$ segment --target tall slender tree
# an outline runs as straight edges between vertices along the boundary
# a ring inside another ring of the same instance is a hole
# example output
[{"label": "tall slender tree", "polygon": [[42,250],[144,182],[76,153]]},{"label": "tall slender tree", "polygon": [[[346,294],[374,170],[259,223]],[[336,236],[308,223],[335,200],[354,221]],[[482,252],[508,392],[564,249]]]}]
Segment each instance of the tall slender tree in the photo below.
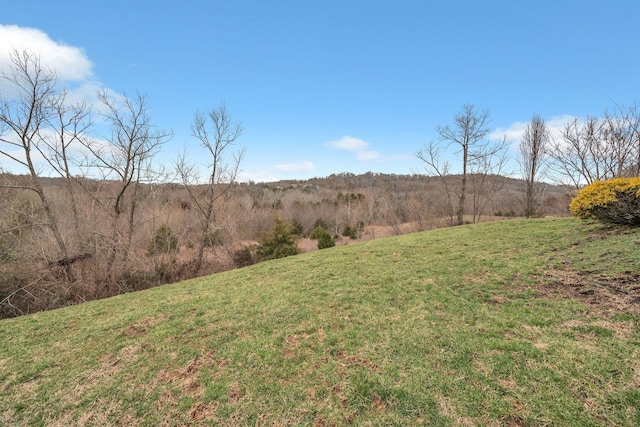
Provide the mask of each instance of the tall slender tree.
[{"label": "tall slender tree", "polygon": [[539,193],[539,189],[538,182],[544,173],[546,168],[546,157],[550,140],[550,133],[543,118],[535,114],[527,125],[519,146],[520,154],[519,160],[522,174],[526,186],[525,205],[525,215],[528,219],[536,214],[537,197]]}]

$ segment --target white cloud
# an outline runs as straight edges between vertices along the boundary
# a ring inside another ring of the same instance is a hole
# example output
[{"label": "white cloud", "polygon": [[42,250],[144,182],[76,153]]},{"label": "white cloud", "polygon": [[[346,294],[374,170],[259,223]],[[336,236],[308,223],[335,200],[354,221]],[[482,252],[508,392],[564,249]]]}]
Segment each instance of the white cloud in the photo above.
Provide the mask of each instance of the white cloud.
[{"label": "white cloud", "polygon": [[289,173],[306,172],[314,170],[315,167],[313,163],[309,161],[304,161],[306,162],[287,164],[282,164],[272,167],[277,170],[282,172]]},{"label": "white cloud", "polygon": [[[41,65],[44,69],[54,71],[57,75],[58,80],[68,91],[67,102],[78,102],[85,101],[89,104],[95,103],[97,91],[103,88],[102,83],[97,80],[93,73],[93,63],[81,48],[54,41],[45,33],[39,29],[0,24],[0,70],[5,71],[11,66],[11,55],[15,50],[19,52],[26,51],[38,56]],[[0,90],[7,92],[11,90],[4,81],[0,79]]]},{"label": "white cloud", "polygon": [[337,140],[328,142],[324,146],[339,150],[344,150],[354,152],[356,157],[356,161],[361,162],[372,162],[383,163],[391,161],[404,161],[412,159],[414,156],[402,155],[384,155],[377,151],[368,149],[370,145],[367,141],[346,135]]},{"label": "white cloud", "polygon": [[576,119],[576,117],[568,115],[563,115],[561,116],[555,117],[547,121],[547,126],[551,134],[552,138],[557,139],[555,140],[561,139],[562,135],[562,131],[566,124]]},{"label": "white cloud", "polygon": [[[525,132],[527,126],[529,122],[522,122],[518,121],[513,123],[507,128],[498,128],[489,134],[489,140],[499,140],[506,139],[510,146],[517,147],[521,140]],[[570,115],[564,115],[555,117],[546,121],[547,128],[550,132],[552,138],[556,140],[560,140],[562,136],[562,130],[566,124],[575,119],[575,117]]]},{"label": "white cloud", "polygon": [[513,123],[507,128],[498,128],[489,134],[489,139],[494,141],[501,140],[504,138],[511,143],[515,143],[520,141],[525,131],[527,123],[518,121]]},{"label": "white cloud", "polygon": [[376,151],[375,151],[366,150],[357,152],[356,157],[358,161],[363,162],[372,161],[380,159],[381,157],[380,153]]},{"label": "white cloud", "polygon": [[361,139],[346,135],[339,139],[339,140],[327,142],[326,146],[336,149],[342,150],[355,151],[360,151],[365,150],[369,147],[369,143]]},{"label": "white cloud", "polygon": [[39,56],[43,67],[56,70],[61,81],[81,81],[93,78],[92,63],[80,48],[53,41],[48,35],[39,29],[20,27],[13,25],[0,25],[0,69],[10,61],[10,54],[15,48],[19,51],[26,50]]},{"label": "white cloud", "polygon": [[360,162],[364,162],[376,160],[380,158],[380,154],[376,151],[368,150],[369,143],[361,139],[346,135],[337,140],[327,142],[324,146],[339,150],[351,151],[356,153],[356,160]]},{"label": "white cloud", "polygon": [[[104,90],[104,85],[93,75],[93,63],[87,56],[83,49],[52,40],[47,34],[39,29],[0,24],[0,71],[11,75],[14,65],[11,58],[14,52],[21,53],[26,52],[37,57],[43,70],[55,72],[60,89],[66,89],[67,93],[65,101],[70,104],[85,103],[90,106],[96,104],[98,91]],[[4,79],[0,79],[0,90],[3,96],[11,96],[18,92],[16,86]],[[45,161],[37,151],[31,151],[32,159],[41,167],[45,167]],[[11,171],[20,173],[21,169],[17,162],[7,162],[6,168],[11,168]],[[85,149],[77,144],[73,144],[70,151],[79,156]],[[24,160],[24,152],[14,153],[16,158],[20,160]],[[4,144],[4,148],[8,150],[12,146]],[[9,134],[4,136],[10,139],[15,137]],[[98,107],[93,111],[99,111]],[[99,118],[99,114],[93,116]]]}]

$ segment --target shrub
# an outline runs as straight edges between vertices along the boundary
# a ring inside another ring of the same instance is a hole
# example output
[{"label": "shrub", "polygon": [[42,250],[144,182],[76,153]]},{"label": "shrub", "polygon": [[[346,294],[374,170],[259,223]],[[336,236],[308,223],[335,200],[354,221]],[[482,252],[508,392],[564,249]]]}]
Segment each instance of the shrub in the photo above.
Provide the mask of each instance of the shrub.
[{"label": "shrub", "polygon": [[352,239],[356,239],[360,237],[364,228],[364,223],[362,222],[358,222],[357,226],[353,226],[347,225],[343,230],[342,235],[346,237],[350,237]]},{"label": "shrub", "polygon": [[214,230],[207,233],[204,238],[204,246],[207,247],[212,247],[221,246],[224,242],[224,240],[220,230]]},{"label": "shrub", "polygon": [[317,240],[321,237],[323,233],[328,233],[328,229],[325,228],[320,226],[316,226],[311,233],[309,237],[310,239]]},{"label": "shrub", "polygon": [[304,227],[298,220],[294,219],[292,222],[293,233],[299,236],[303,236],[304,234]]},{"label": "shrub", "polygon": [[259,241],[259,245],[257,248],[257,255],[260,260],[267,260],[281,258],[298,254],[297,241],[299,237],[293,224],[277,219],[271,231],[262,235]]},{"label": "shrub", "polygon": [[325,221],[322,219],[320,218],[316,220],[313,226],[313,228],[314,230],[319,227],[324,229],[328,231],[330,228],[329,224]]},{"label": "shrub", "polygon": [[254,256],[255,246],[245,246],[245,247],[235,250],[233,254],[233,261],[235,266],[239,268],[248,266],[256,263],[255,254]]},{"label": "shrub", "polygon": [[325,229],[321,227],[316,227],[311,234],[310,238],[318,241],[318,249],[323,249],[333,247],[335,246],[335,242],[330,233]]},{"label": "shrub", "polygon": [[148,249],[148,255],[162,254],[167,253],[176,252],[178,248],[178,239],[169,227],[163,224],[161,227],[157,229],[153,239],[149,244]]},{"label": "shrub", "polygon": [[597,181],[581,189],[571,203],[569,207],[572,214],[584,220],[593,219],[603,223],[624,225],[636,227],[640,225],[640,177],[633,178],[618,178],[606,181]]},{"label": "shrub", "polygon": [[141,290],[148,289],[157,285],[158,280],[155,274],[151,272],[143,271],[127,271],[121,278],[122,281],[127,289],[133,291],[137,291]]}]

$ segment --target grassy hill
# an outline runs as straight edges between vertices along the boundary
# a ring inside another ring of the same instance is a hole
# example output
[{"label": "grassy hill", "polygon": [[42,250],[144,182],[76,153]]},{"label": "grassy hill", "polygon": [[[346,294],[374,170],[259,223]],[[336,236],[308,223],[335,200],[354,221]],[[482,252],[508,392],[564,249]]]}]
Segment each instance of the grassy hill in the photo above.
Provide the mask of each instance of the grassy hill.
[{"label": "grassy hill", "polygon": [[437,230],[329,249],[68,308],[0,321],[0,425],[11,425],[369,425],[640,425],[640,230],[618,230],[583,224],[573,219],[510,220]]}]

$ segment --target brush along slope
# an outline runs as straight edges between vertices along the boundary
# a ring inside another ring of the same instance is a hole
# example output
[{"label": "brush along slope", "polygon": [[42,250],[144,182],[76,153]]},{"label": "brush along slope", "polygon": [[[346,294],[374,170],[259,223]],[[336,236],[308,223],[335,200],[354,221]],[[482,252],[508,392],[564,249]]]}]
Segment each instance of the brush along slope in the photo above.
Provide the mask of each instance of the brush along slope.
[{"label": "brush along slope", "polygon": [[[634,289],[638,290],[640,232],[584,225],[572,218],[489,223],[438,230],[329,249],[261,264],[234,271],[81,305],[0,322],[0,425],[339,425],[347,423],[358,425],[501,425],[640,425],[640,335]],[[620,298],[614,305],[604,297],[609,290]]]}]

